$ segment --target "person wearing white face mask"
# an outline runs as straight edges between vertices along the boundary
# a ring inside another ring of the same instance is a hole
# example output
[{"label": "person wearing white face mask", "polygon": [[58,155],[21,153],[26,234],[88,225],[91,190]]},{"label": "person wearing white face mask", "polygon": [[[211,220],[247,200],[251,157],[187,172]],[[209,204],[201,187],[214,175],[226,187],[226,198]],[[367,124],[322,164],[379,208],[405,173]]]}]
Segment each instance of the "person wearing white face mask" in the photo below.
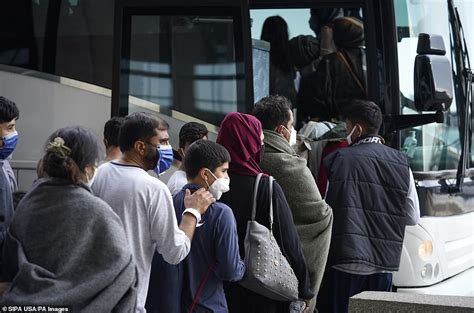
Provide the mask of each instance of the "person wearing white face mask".
[{"label": "person wearing white face mask", "polygon": [[[332,221],[332,210],[322,198],[315,181],[309,169],[306,165],[306,160],[298,156],[291,145],[296,140],[296,132],[293,127],[293,116],[289,100],[281,96],[268,96],[256,103],[252,113],[262,124],[264,135],[265,150],[260,165],[263,171],[273,176],[280,184],[292,213],[294,222],[300,239],[309,273],[311,291],[316,295],[319,289],[324,272],[327,255],[329,250]],[[316,298],[314,297],[306,302],[309,313],[314,310]]]},{"label": "person wearing white face mask", "polygon": [[348,312],[349,298],[363,291],[392,291],[392,272],[398,271],[406,225],[416,225],[420,216],[418,199],[414,179],[406,157],[402,152],[386,146],[379,132],[383,119],[380,107],[372,101],[354,99],[348,103],[344,112],[347,127],[349,147],[336,150],[324,158],[323,164],[326,168],[329,181],[326,197],[326,201],[333,207],[335,212],[331,243],[326,270],[318,300],[318,311],[323,312]]},{"label": "person wearing white face mask", "polygon": [[177,290],[182,290],[181,295],[177,294],[172,296],[180,298],[183,309],[190,312],[228,312],[223,286],[223,281],[239,281],[245,273],[245,265],[239,254],[239,249],[236,222],[231,208],[219,201],[223,193],[229,191],[230,180],[227,171],[229,167],[230,157],[229,152],[222,146],[214,142],[201,139],[190,145],[184,159],[184,166],[189,183],[174,197],[174,206],[179,220],[181,216],[187,212],[184,203],[185,192],[187,188],[193,192],[201,188],[207,189],[217,201],[210,206],[204,215],[198,217],[201,221],[195,233],[191,250],[187,258],[183,261],[184,273],[183,286]]}]

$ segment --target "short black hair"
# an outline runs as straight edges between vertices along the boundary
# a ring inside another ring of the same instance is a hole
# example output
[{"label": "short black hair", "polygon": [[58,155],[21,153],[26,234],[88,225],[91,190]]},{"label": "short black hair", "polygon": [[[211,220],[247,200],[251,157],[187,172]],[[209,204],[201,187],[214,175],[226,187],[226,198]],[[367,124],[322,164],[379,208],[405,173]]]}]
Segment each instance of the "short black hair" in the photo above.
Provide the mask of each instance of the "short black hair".
[{"label": "short black hair", "polygon": [[229,153],[226,148],[221,145],[209,140],[204,140],[200,139],[191,144],[186,153],[184,160],[184,165],[186,173],[188,179],[192,179],[196,177],[199,173],[202,168],[208,168],[212,173],[220,166],[226,162],[230,162],[231,158]]},{"label": "short black hair", "polygon": [[119,132],[119,142],[120,150],[123,152],[129,151],[133,148],[136,141],[141,140],[145,142],[149,140],[152,137],[157,135],[156,129],[164,130],[168,130],[169,126],[167,122],[159,117],[156,116],[149,113],[141,112],[135,112],[125,117]]},{"label": "short black hair", "polygon": [[195,122],[190,122],[185,124],[184,124],[180,130],[179,135],[179,146],[180,148],[184,148],[186,144],[190,144],[200,139],[201,139],[208,134],[208,131],[205,125]]},{"label": "short black hair", "polygon": [[16,105],[13,101],[10,100],[0,96],[0,123],[10,122],[10,121],[14,119],[18,119],[19,115],[19,111]]},{"label": "short black hair", "polygon": [[103,134],[106,141],[107,147],[114,146],[119,146],[119,134],[120,128],[125,118],[121,117],[113,117],[105,123],[104,128],[104,132]]},{"label": "short black hair", "polygon": [[289,122],[290,118],[291,102],[286,97],[278,95],[272,95],[263,98],[256,103],[252,112],[252,113],[261,123],[263,129],[269,130],[273,130],[277,127],[281,125],[285,125]]},{"label": "short black hair", "polygon": [[378,133],[382,124],[383,119],[381,110],[378,105],[371,101],[359,99],[355,99],[347,103],[347,105],[344,109],[343,116],[346,119],[350,121],[354,124],[359,123],[364,125],[367,129],[368,134],[372,134],[374,135]]},{"label": "short black hair", "polygon": [[[80,182],[81,178],[86,166],[96,166],[101,157],[100,144],[95,135],[90,131],[80,126],[62,128],[54,132],[50,136],[45,144],[45,154],[40,162],[40,173],[46,173],[49,177],[62,178],[76,184]],[[70,151],[66,154],[59,153],[54,149],[48,148],[59,136],[65,142],[63,143]]]}]

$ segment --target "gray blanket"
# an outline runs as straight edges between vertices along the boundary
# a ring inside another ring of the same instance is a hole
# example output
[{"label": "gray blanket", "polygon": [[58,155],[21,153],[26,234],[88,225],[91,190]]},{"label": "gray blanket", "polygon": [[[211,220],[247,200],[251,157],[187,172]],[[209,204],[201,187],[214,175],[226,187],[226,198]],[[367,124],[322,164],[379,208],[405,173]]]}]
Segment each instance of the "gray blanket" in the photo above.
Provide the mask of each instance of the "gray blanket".
[{"label": "gray blanket", "polygon": [[294,220],[302,245],[310,277],[312,289],[317,294],[319,289],[325,268],[330,242],[332,226],[332,210],[322,198],[312,175],[306,164],[306,160],[298,156],[283,137],[277,133],[272,131],[264,130],[264,136],[265,150],[261,166],[263,171],[273,176],[282,187],[288,203],[292,211]]},{"label": "gray blanket", "polygon": [[126,239],[121,220],[106,203],[92,195],[88,187],[71,185],[59,180],[40,179],[32,188],[19,205],[7,235],[3,252],[5,265],[5,276],[12,282],[0,301],[0,305],[10,304],[33,305],[71,305],[75,312],[131,312],[135,311],[136,295],[135,285],[136,279],[136,271],[130,248]]}]

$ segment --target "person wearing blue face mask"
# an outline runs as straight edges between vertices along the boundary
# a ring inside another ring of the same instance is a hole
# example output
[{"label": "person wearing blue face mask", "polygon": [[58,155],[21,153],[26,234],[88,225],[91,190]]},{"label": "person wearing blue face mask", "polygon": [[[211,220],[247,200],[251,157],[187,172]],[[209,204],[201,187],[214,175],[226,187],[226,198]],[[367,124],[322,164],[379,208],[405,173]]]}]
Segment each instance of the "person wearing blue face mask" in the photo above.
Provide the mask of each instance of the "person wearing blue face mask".
[{"label": "person wearing blue face mask", "polygon": [[15,103],[3,97],[0,97],[0,248],[3,244],[7,229],[12,220],[14,211],[12,194],[17,187],[16,180],[8,160],[16,146],[18,141],[18,134],[15,128],[16,126],[16,121],[19,116],[19,111]]},{"label": "person wearing blue face mask", "polygon": [[171,264],[176,264],[183,260],[189,253],[195,229],[209,205],[215,201],[211,193],[202,188],[192,194],[187,190],[184,200],[187,209],[178,226],[172,199],[170,192],[164,183],[147,173],[147,171],[154,170],[160,172],[169,167],[166,145],[169,145],[168,124],[162,119],[151,114],[140,112],[136,112],[125,117],[119,133],[119,144],[123,155],[120,159],[103,164],[97,171],[92,187],[95,195],[107,202],[122,220],[127,238],[131,246],[134,259],[137,263],[138,293],[136,312],[145,312],[145,305],[149,282],[152,258],[155,251],[161,254],[164,260]]},{"label": "person wearing blue face mask", "polygon": [[172,145],[167,144],[163,145],[164,144],[160,144],[157,148],[159,155],[159,160],[157,163],[156,167],[154,168],[154,172],[159,176],[164,173],[164,172],[170,168],[173,162],[173,150],[171,146]]}]

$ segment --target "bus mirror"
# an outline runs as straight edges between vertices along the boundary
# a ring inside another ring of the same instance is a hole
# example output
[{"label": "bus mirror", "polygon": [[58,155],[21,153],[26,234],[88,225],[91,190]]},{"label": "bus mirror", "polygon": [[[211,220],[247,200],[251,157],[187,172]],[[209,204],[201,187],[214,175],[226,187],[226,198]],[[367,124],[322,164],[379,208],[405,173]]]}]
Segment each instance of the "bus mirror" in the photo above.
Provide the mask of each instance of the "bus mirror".
[{"label": "bus mirror", "polygon": [[414,86],[415,106],[418,111],[447,111],[452,103],[453,97],[453,88],[451,64],[445,54],[443,38],[437,35],[420,34],[414,70]]},{"label": "bus mirror", "polygon": [[422,55],[445,55],[446,51],[443,38],[439,35],[428,34],[424,33],[419,33],[418,39],[417,54]]}]

